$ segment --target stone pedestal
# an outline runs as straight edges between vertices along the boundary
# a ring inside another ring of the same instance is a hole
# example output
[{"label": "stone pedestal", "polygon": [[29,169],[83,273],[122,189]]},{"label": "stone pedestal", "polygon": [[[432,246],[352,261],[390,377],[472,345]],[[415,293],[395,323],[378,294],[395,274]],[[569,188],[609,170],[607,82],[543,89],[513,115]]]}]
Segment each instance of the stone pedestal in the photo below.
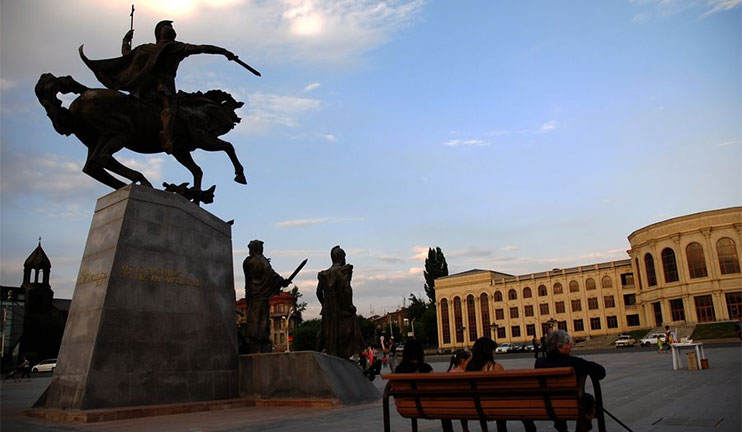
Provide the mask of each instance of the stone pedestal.
[{"label": "stone pedestal", "polygon": [[291,405],[293,400],[295,406],[347,406],[377,401],[380,397],[379,391],[362,372],[358,366],[347,360],[312,351],[240,355],[240,395],[244,398],[256,400],[256,404]]},{"label": "stone pedestal", "polygon": [[34,407],[79,410],[229,399],[238,397],[238,355],[235,322],[235,300],[230,225],[177,195],[135,185],[131,185],[98,199],[86,245],[56,368],[50,387]]}]

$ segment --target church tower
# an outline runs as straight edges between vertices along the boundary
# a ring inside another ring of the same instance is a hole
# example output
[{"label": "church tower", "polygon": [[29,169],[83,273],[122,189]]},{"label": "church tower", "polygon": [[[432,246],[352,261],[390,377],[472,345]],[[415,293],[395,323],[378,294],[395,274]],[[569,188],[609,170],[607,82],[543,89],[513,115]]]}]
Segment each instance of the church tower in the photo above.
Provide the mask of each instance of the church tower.
[{"label": "church tower", "polygon": [[39,239],[39,243],[37,247],[26,260],[24,264],[24,272],[23,281],[21,288],[25,290],[26,296],[26,314],[47,313],[52,309],[53,292],[50,286],[50,277],[51,263],[41,246],[41,239]]}]

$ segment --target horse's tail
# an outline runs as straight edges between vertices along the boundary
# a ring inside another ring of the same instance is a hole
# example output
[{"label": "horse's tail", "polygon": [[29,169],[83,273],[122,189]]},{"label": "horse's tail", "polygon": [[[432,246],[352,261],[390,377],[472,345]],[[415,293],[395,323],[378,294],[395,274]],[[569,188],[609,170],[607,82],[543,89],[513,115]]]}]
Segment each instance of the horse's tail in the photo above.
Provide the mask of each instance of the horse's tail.
[{"label": "horse's tail", "polygon": [[67,135],[74,133],[74,120],[71,112],[66,108],[62,106],[62,101],[56,97],[58,93],[69,94],[67,93],[81,94],[90,89],[76,81],[71,76],[66,76],[58,78],[49,73],[43,73],[35,87],[35,94],[47,113],[53,124],[55,130],[60,134]]}]

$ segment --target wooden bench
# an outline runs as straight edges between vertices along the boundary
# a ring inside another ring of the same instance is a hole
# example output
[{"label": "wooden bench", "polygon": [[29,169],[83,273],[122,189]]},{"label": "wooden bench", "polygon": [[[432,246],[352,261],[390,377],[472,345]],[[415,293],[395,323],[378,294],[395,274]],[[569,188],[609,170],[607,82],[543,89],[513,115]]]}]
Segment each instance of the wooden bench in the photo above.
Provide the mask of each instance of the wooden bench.
[{"label": "wooden bench", "polygon": [[[388,381],[383,396],[384,431],[390,432],[389,398],[393,397],[397,411],[402,417],[411,419],[412,431],[417,432],[417,419],[456,419],[475,420],[486,425],[486,421],[499,420],[578,420],[578,431],[586,430],[589,417],[581,403],[584,393],[585,378],[579,379],[572,368],[552,368],[548,369],[528,369],[493,372],[388,374],[382,378]],[[598,420],[598,432],[605,432],[605,425],[600,387],[598,381],[593,381],[596,404],[595,416]]]}]

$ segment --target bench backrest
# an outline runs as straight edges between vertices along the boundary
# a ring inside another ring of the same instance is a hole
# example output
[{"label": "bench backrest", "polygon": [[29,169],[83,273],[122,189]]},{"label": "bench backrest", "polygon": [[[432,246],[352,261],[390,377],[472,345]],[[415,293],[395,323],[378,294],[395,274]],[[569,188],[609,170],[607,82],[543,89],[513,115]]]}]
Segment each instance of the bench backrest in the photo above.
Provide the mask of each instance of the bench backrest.
[{"label": "bench backrest", "polygon": [[572,420],[585,417],[580,402],[584,392],[584,378],[579,381],[572,368],[552,368],[548,369],[529,369],[494,372],[439,373],[417,374],[392,374],[382,377],[388,381],[384,395],[385,399],[392,395],[398,412],[402,417],[413,418],[489,420],[502,419],[523,419],[542,420],[555,419]]}]

